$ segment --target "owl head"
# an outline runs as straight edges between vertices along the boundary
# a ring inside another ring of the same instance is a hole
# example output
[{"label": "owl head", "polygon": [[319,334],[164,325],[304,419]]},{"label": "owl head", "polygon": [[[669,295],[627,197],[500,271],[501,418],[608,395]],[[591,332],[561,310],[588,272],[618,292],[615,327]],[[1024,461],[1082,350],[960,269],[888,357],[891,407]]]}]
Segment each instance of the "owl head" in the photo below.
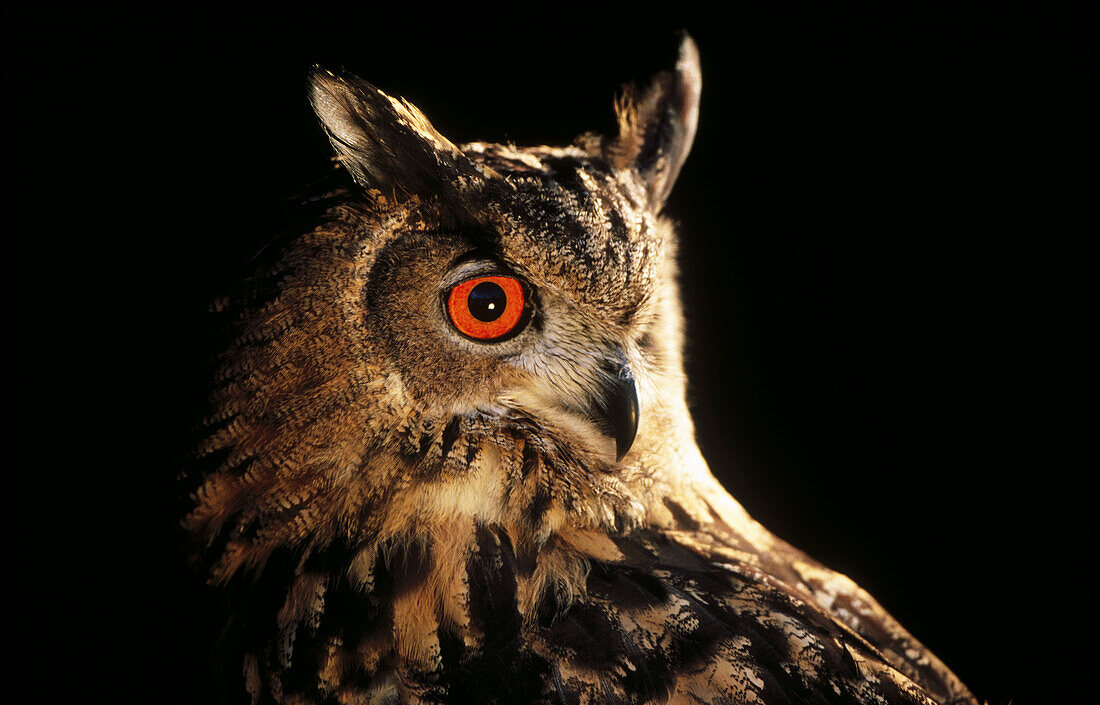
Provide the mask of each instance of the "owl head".
[{"label": "owl head", "polygon": [[218,458],[217,467],[204,476],[186,525],[210,547],[216,580],[262,566],[273,551],[289,547],[302,555],[338,540],[350,545],[391,541],[468,521],[506,526],[533,547],[564,524],[617,527],[640,521],[646,511],[645,488],[662,478],[684,447],[694,447],[683,401],[673,230],[660,213],[692,143],[697,119],[701,75],[694,43],[685,36],[674,70],[656,76],[647,91],[626,90],[616,105],[619,135],[580,137],[573,146],[524,148],[490,143],[453,144],[413,106],[351,75],[315,70],[309,96],[349,183],[327,198],[324,221],[288,244],[275,265],[256,276],[261,285],[231,303],[235,338],[223,354],[203,454]]}]

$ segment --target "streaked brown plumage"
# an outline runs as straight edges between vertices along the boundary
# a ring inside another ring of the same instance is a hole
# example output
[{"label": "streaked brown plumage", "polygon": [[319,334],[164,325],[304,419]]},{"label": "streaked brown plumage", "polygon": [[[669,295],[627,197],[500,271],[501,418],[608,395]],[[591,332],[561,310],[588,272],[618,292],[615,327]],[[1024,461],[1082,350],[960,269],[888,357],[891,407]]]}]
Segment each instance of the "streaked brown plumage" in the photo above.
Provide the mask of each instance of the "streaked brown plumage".
[{"label": "streaked brown plumage", "polygon": [[[230,649],[244,683],[226,684],[258,702],[716,703],[721,702],[969,703],[975,700],[953,674],[854,584],[777,539],[750,518],[714,479],[696,446],[685,400],[673,229],[659,214],[693,140],[701,83],[694,44],[685,37],[675,71],[659,75],[647,92],[618,102],[620,133],[615,139],[587,135],[565,148],[449,143],[414,107],[353,77],[316,72],[311,99],[353,184],[325,195],[325,222],[290,242],[276,264],[225,306],[235,315],[236,337],[223,356],[203,454],[219,461],[202,479],[185,526],[199,539],[214,582],[231,594]],[[511,338],[483,343],[457,331],[443,302],[456,283],[489,273],[518,278],[530,293],[530,313]]]}]

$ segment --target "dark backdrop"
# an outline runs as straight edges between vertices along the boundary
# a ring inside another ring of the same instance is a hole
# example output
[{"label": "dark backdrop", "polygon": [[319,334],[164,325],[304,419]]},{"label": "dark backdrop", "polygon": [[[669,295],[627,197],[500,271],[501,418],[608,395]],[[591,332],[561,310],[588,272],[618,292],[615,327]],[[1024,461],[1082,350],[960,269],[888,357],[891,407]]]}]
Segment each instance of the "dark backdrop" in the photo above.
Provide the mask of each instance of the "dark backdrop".
[{"label": "dark backdrop", "polygon": [[1044,270],[1047,197],[1035,173],[1061,124],[1043,109],[1064,99],[1053,77],[1076,60],[1076,46],[1055,41],[1046,16],[1007,15],[997,8],[784,9],[704,15],[683,12],[642,22],[634,10],[597,17],[579,7],[450,12],[311,9],[200,10],[183,5],[149,11],[37,12],[9,5],[5,67],[33,157],[47,168],[47,202],[31,210],[37,223],[63,223],[64,234],[48,242],[49,257],[78,272],[77,288],[54,292],[48,316],[64,313],[77,326],[63,353],[90,377],[89,402],[72,411],[90,433],[83,465],[67,467],[96,510],[63,544],[86,570],[80,582],[101,630],[92,634],[93,691],[123,676],[127,692],[186,702],[201,693],[208,601],[184,567],[174,542],[179,509],[173,484],[208,369],[207,301],[269,239],[284,198],[328,168],[329,148],[305,100],[305,75],[310,65],[343,66],[418,105],[449,139],[561,144],[585,130],[612,130],[611,98],[625,80],[642,81],[674,60],[676,28],[688,28],[701,48],[704,82],[698,139],[666,210],[679,222],[691,400],[702,450],[724,485],[771,531],[858,581],[991,704],[1019,700],[1035,648],[1021,633],[1031,621],[1016,605],[1032,581],[1019,566],[1034,558],[1024,505],[1057,457],[1042,420],[1050,408],[1038,400],[1052,373],[1047,350],[1054,326],[1038,296],[1060,277]]}]

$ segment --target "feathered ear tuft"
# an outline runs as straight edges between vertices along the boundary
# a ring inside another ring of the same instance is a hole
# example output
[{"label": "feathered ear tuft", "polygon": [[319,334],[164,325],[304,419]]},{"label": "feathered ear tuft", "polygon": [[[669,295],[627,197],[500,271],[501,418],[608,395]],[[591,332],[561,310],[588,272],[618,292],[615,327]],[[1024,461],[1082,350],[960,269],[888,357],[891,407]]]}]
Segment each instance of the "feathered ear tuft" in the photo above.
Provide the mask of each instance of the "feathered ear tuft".
[{"label": "feathered ear tuft", "polygon": [[618,138],[602,143],[604,156],[617,168],[636,168],[646,183],[651,205],[655,210],[663,206],[692,145],[697,126],[701,84],[701,75],[698,52],[695,43],[686,33],[682,33],[678,60],[674,70],[655,75],[647,92],[639,96],[632,86],[626,86],[616,102],[615,108],[619,124]]},{"label": "feathered ear tuft", "polygon": [[440,191],[447,174],[462,156],[460,150],[437,131],[416,107],[404,100],[391,97],[367,82],[349,74],[338,74],[315,67],[310,77],[310,99],[315,112],[321,120],[340,161],[358,183],[368,189],[377,189],[385,194],[418,194],[426,196]]}]

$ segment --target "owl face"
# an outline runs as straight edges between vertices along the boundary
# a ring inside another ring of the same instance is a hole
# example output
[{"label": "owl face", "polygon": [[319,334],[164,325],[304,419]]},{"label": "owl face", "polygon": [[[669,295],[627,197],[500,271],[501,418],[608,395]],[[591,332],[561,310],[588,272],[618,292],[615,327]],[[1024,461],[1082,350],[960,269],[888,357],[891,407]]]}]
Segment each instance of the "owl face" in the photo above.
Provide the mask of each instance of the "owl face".
[{"label": "owl face", "polygon": [[[457,146],[438,133],[416,108],[354,77],[319,71],[312,77],[312,103],[353,185],[334,197],[324,223],[292,242],[268,277],[269,298],[243,301],[238,317],[239,335],[225,355],[206,452],[223,451],[229,459],[205,480],[188,523],[192,529],[228,533],[220,575],[261,560],[276,545],[338,533],[382,536],[430,504],[446,514],[460,506],[494,522],[514,509],[531,526],[552,507],[608,518],[621,493],[615,476],[660,397],[660,375],[669,373],[670,325],[670,227],[658,216],[694,135],[699,85],[695,46],[686,42],[676,71],[658,76],[646,95],[619,101],[620,134],[614,138],[582,137],[574,146],[526,148],[480,143]],[[441,491],[440,478],[452,478],[451,496]]]},{"label": "owl face", "polygon": [[381,366],[397,374],[412,397],[452,414],[519,412],[565,425],[595,446],[600,432],[614,440],[613,458],[620,460],[634,442],[639,412],[637,378],[648,378],[647,360],[640,346],[654,319],[667,229],[658,226],[657,215],[691,142],[698,96],[697,63],[688,55],[677,74],[661,76],[639,107],[625,101],[620,107],[621,135],[612,141],[589,138],[583,146],[523,149],[479,143],[457,147],[441,136],[411,104],[390,97],[357,78],[318,72],[313,76],[313,103],[342,162],[368,194],[391,192],[394,201],[417,211],[417,229],[389,228],[367,221],[359,229],[371,241],[363,249],[373,256],[364,290],[365,327]]}]

